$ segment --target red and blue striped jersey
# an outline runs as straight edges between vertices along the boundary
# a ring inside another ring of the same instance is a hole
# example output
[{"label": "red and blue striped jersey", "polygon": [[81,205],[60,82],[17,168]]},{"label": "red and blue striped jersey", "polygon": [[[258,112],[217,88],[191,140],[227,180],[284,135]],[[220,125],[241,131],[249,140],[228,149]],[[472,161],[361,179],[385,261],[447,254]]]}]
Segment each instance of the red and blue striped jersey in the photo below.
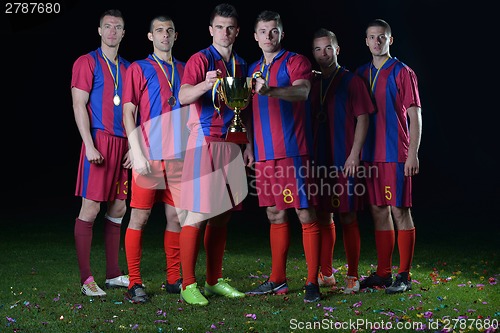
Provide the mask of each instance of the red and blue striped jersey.
[{"label": "red and blue striped jersey", "polygon": [[[346,159],[350,154],[353,145],[357,117],[364,114],[370,114],[376,111],[367,86],[361,77],[343,67],[339,67],[334,77],[324,78],[319,75],[313,79],[311,91],[309,95],[309,101],[311,105],[313,128],[313,140],[312,155],[317,164],[329,166],[344,167]],[[323,103],[320,102],[323,97]]]},{"label": "red and blue striped jersey", "polygon": [[[72,71],[71,88],[75,87],[89,93],[89,99],[87,106],[90,122],[90,128],[94,131],[98,129],[115,136],[126,137],[126,133],[123,124],[123,103],[117,106],[113,104],[113,100],[115,93],[115,79],[117,75],[117,65],[112,61],[105,62],[101,48],[87,54],[80,56],[73,65]],[[123,84],[130,62],[118,56],[119,71],[118,78],[118,85],[117,94],[121,99],[122,93]],[[112,74],[110,72],[109,68],[111,68]]]},{"label": "red and blue striped jersey", "polygon": [[[376,105],[376,113],[370,116],[370,124],[362,155],[362,160],[370,162],[405,162],[408,156],[409,140],[409,127],[407,109],[413,106],[421,107],[416,74],[407,65],[395,58],[389,58],[377,74],[377,69],[370,63],[361,66],[355,71],[365,78],[367,82],[373,82],[371,89]],[[370,80],[370,66],[372,76]]]},{"label": "red and blue striped jersey", "polygon": [[[252,101],[254,144],[254,153],[256,161],[272,160],[309,154],[308,142],[311,138],[311,116],[305,101],[290,102],[282,99],[254,94]],[[302,55],[282,49],[275,57],[271,63],[263,66],[264,56],[249,67],[249,77],[259,70],[262,74],[262,78],[266,78],[268,86],[275,87],[284,87],[291,86],[293,82],[299,79],[312,80],[312,65],[308,58]]]},{"label": "red and blue striped jersey", "polygon": [[[206,72],[219,69],[222,73],[222,77],[232,76],[237,77],[245,76],[247,72],[247,62],[233,51],[231,59],[234,55],[235,64],[235,69],[233,66],[232,59],[227,64],[214,46],[210,45],[209,47],[198,52],[192,55],[186,63],[185,69],[181,85],[188,84],[193,86],[205,80]],[[214,106],[211,89],[200,98],[190,105],[190,114],[188,122],[188,127],[191,132],[196,132],[203,133],[204,136],[211,136],[219,138],[224,138],[234,114],[235,113],[222,102],[220,105],[220,116]],[[219,105],[216,97],[214,102]]]},{"label": "red and blue striped jersey", "polygon": [[[138,107],[136,125],[140,126],[148,151],[150,160],[157,160],[177,158],[182,158],[187,140],[187,131],[186,127],[187,117],[187,108],[182,108],[178,100],[178,95],[184,70],[185,63],[173,58],[173,65],[158,58],[158,63],[150,54],[147,58],[133,62],[128,69],[123,92],[123,103],[130,102]],[[169,104],[173,95],[175,99],[174,106]],[[172,75],[174,69],[173,81],[171,83]],[[160,68],[159,62],[164,69]]]}]

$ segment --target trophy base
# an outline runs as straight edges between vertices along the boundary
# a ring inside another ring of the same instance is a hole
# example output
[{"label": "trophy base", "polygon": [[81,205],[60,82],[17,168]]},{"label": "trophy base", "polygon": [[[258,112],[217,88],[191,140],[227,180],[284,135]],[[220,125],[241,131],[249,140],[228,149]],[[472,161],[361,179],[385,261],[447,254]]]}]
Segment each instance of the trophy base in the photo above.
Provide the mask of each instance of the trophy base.
[{"label": "trophy base", "polygon": [[226,135],[226,142],[231,142],[237,144],[245,144],[249,143],[249,141],[247,137],[247,133],[245,132],[232,132],[228,131]]}]

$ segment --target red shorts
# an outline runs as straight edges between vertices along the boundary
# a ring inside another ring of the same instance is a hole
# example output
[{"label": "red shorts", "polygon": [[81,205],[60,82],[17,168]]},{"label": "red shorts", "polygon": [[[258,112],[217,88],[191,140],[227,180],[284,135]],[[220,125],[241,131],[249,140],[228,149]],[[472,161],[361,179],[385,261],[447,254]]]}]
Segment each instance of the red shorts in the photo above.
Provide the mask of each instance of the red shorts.
[{"label": "red shorts", "polygon": [[240,147],[233,143],[226,142],[222,139],[207,137],[201,138],[191,134],[188,141],[188,148],[185,155],[181,191],[181,203],[179,208],[194,212],[207,214],[213,217],[229,210],[241,210],[241,203],[248,193],[246,171]]},{"label": "red shorts", "polygon": [[255,164],[255,187],[259,202],[259,206],[270,207],[275,206],[279,210],[284,210],[290,208],[308,208],[317,204],[317,198],[315,192],[315,185],[310,173],[309,157],[305,156],[292,157],[274,160],[258,161]]},{"label": "red shorts", "polygon": [[367,174],[366,181],[368,196],[368,201],[370,205],[384,206],[407,207],[412,207],[412,186],[411,177],[404,176],[404,163],[382,162],[364,162]]},{"label": "red shorts", "polygon": [[174,160],[149,161],[151,168],[151,173],[147,175],[139,175],[133,169],[132,174],[132,188],[130,205],[132,208],[147,209],[151,209],[156,202],[162,202],[170,205],[176,207],[176,203],[179,204],[180,200],[181,176],[182,176],[183,160],[176,159]]},{"label": "red shorts", "polygon": [[94,146],[100,152],[103,157],[103,163],[99,164],[90,163],[86,157],[85,145],[82,143],[77,179],[75,195],[91,200],[99,202],[107,202],[117,200],[115,199],[123,200],[127,199],[129,186],[128,169],[123,167],[123,161],[128,151],[128,142],[127,138],[113,136],[99,130],[94,134]]},{"label": "red shorts", "polygon": [[316,180],[318,195],[318,204],[317,209],[323,211],[331,213],[345,213],[357,211],[363,209],[363,202],[367,194],[366,186],[362,180],[354,177],[346,176],[339,167],[339,171],[335,175],[335,177],[322,177]]}]

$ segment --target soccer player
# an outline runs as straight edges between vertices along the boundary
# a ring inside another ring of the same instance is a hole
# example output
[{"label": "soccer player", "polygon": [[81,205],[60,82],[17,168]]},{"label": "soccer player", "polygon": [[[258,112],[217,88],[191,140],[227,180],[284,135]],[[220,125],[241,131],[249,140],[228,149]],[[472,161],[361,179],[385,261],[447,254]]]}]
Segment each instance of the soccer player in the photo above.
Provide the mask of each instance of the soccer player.
[{"label": "soccer player", "polygon": [[340,52],[337,36],[331,31],[321,28],[313,34],[312,50],[313,56],[321,71],[313,80],[310,96],[314,137],[312,154],[318,176],[319,202],[316,210],[321,231],[321,247],[319,285],[331,286],[335,284],[332,263],[336,234],[332,213],[336,215],[341,223],[348,268],[344,293],[348,294],[359,291],[358,270],[360,251],[360,236],[357,218],[357,212],[361,207],[364,191],[364,184],[355,176],[360,165],[360,154],[367,132],[369,120],[369,114],[374,112],[374,107],[367,87],[363,79],[339,64],[337,59]]},{"label": "soccer player", "polygon": [[163,202],[167,222],[164,234],[164,245],[167,267],[165,288],[168,293],[179,293],[182,280],[180,272],[180,252],[179,239],[181,227],[180,223],[183,213],[176,208],[180,199],[180,184],[187,133],[185,126],[187,119],[187,112],[179,103],[178,96],[185,63],[173,57],[173,47],[178,35],[173,20],[167,16],[157,16],[151,20],[147,36],[153,45],[153,52],[147,58],[133,62],[129,67],[123,93],[124,111],[124,122],[131,149],[131,157],[133,164],[131,198],[131,215],[125,237],[125,247],[129,271],[130,283],[126,296],[129,301],[135,303],[143,303],[148,301],[140,272],[142,249],[143,231],[156,201]]},{"label": "soccer player", "polygon": [[303,55],[288,51],[281,46],[284,37],[283,24],[279,13],[265,10],[257,16],[254,28],[254,37],[262,51],[262,57],[249,67],[249,76],[261,75],[256,80],[255,94],[252,103],[256,188],[260,207],[265,207],[270,224],[270,239],[272,262],[272,270],[269,279],[254,289],[246,293],[250,295],[274,294],[283,294],[288,292],[286,269],[287,254],[289,247],[289,225],[286,209],[294,208],[302,226],[303,245],[308,269],[304,302],[316,302],[320,300],[318,281],[319,255],[319,227],[313,205],[315,202],[308,192],[309,182],[306,171],[309,163],[308,136],[311,137],[310,116],[306,111],[306,102],[311,86],[312,66],[309,60]]},{"label": "soccer player", "polygon": [[[391,56],[389,50],[394,40],[390,25],[382,19],[375,19],[367,25],[365,41],[372,55],[372,61],[359,67],[356,72],[363,76],[369,85],[372,95],[375,100],[377,112],[371,116],[369,130],[362,153],[362,158],[368,170],[376,170],[367,180],[368,194],[371,211],[375,226],[375,235],[377,254],[377,270],[360,283],[361,288],[385,287],[388,294],[404,292],[411,289],[411,281],[410,270],[414,252],[415,236],[415,229],[410,210],[412,206],[412,177],[419,173],[418,153],[422,129],[421,106],[416,75],[412,69],[398,59]],[[398,273],[393,282],[391,273],[392,265],[392,255],[395,245],[395,236],[394,223],[397,229],[397,240],[400,259]]]},{"label": "soccer player", "polygon": [[106,287],[127,287],[129,282],[128,276],[123,275],[119,267],[119,251],[122,219],[126,212],[126,201],[128,193],[128,169],[132,168],[128,155],[128,145],[124,128],[122,124],[122,85],[129,62],[117,54],[119,47],[125,33],[123,15],[118,9],[104,11],[100,18],[98,32],[101,37],[101,46],[96,50],[81,56],[74,62],[72,71],[71,88],[74,116],[82,141],[81,151],[75,195],[82,197],[82,205],[74,229],[75,242],[83,294],[89,296],[103,296],[107,294],[100,288],[95,281],[90,268],[90,255],[94,223],[100,211],[101,203],[107,202],[107,209],[104,219],[104,234],[106,257]]},{"label": "soccer player", "polygon": [[[254,162],[250,144],[246,144],[243,160],[239,145],[224,141],[234,113],[224,103],[218,104],[216,98],[216,84],[220,78],[228,76],[241,77],[247,74],[247,62],[233,51],[233,45],[239,32],[238,14],[234,6],[224,3],[216,6],[210,15],[209,30],[213,43],[208,47],[192,55],[187,61],[180,91],[179,98],[182,104],[190,104],[188,127],[190,132],[184,166],[181,193],[181,208],[188,210],[188,214],[182,228],[180,237],[181,261],[183,276],[181,299],[188,304],[203,306],[208,304],[207,296],[218,295],[231,298],[246,296],[227,283],[222,277],[222,265],[227,236],[227,224],[230,219],[232,210],[238,206],[237,196],[227,196],[226,185],[231,194],[239,193],[247,187],[245,166]],[[205,226],[204,243],[206,254],[206,272],[205,293],[203,296],[196,285],[195,267],[199,249],[199,235],[201,226]],[[241,179],[239,185],[232,187],[226,184],[228,177]],[[220,179],[215,174],[223,174]]]}]

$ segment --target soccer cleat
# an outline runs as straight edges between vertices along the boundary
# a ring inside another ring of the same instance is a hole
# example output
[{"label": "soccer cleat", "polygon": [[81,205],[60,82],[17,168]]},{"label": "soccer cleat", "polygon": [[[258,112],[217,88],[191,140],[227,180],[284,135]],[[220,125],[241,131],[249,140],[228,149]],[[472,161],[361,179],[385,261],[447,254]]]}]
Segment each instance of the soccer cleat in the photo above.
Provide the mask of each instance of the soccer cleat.
[{"label": "soccer cleat", "polygon": [[106,288],[114,288],[123,287],[128,288],[129,284],[129,276],[127,275],[122,275],[111,279],[107,279],[105,280],[105,284]]},{"label": "soccer cleat", "polygon": [[305,293],[304,302],[309,303],[313,302],[317,302],[320,300],[321,296],[319,288],[319,286],[310,282],[305,286]]},{"label": "soccer cleat", "polygon": [[273,293],[274,294],[286,294],[288,291],[288,286],[286,282],[286,281],[281,283],[277,283],[267,280],[266,281],[253,290],[251,291],[246,292],[245,294],[250,295],[261,295]]},{"label": "soccer cleat", "polygon": [[378,276],[374,271],[371,275],[364,279],[360,282],[360,289],[371,288],[380,287],[378,288],[389,287],[392,283],[392,277],[389,273],[389,276],[385,278]]},{"label": "soccer cleat", "polygon": [[106,296],[106,292],[101,289],[94,280],[90,282],[82,285],[81,290],[82,294],[88,296]]},{"label": "soccer cleat", "polygon": [[351,276],[347,276],[346,279],[346,286],[344,289],[343,293],[345,294],[349,294],[359,292],[360,288],[360,284],[357,277]]},{"label": "soccer cleat", "polygon": [[209,303],[207,299],[203,296],[197,287],[197,283],[194,283],[189,285],[184,289],[180,291],[180,297],[182,301],[192,305],[196,305],[205,306]]},{"label": "soccer cleat", "polygon": [[212,286],[210,286],[206,281],[205,283],[205,287],[204,292],[205,296],[209,296],[216,295],[224,296],[230,298],[236,298],[243,297],[246,295],[245,294],[237,290],[233,287],[228,284],[223,278],[219,278],[218,283]]},{"label": "soccer cleat", "polygon": [[336,281],[333,272],[331,276],[325,276],[320,272],[319,271],[318,278],[318,285],[321,287],[331,287],[335,285],[336,283]]},{"label": "soccer cleat", "polygon": [[166,292],[170,294],[180,294],[182,287],[182,278],[180,278],[173,284],[169,284],[168,281],[164,284]]},{"label": "soccer cleat", "polygon": [[135,304],[142,303],[146,303],[149,299],[145,291],[145,289],[143,285],[135,283],[130,289],[129,288],[125,295],[126,299],[130,302]]},{"label": "soccer cleat", "polygon": [[411,278],[409,277],[409,273],[405,272],[404,272],[397,274],[394,281],[391,286],[388,287],[385,291],[386,294],[390,294],[401,293],[412,289],[411,286]]}]

